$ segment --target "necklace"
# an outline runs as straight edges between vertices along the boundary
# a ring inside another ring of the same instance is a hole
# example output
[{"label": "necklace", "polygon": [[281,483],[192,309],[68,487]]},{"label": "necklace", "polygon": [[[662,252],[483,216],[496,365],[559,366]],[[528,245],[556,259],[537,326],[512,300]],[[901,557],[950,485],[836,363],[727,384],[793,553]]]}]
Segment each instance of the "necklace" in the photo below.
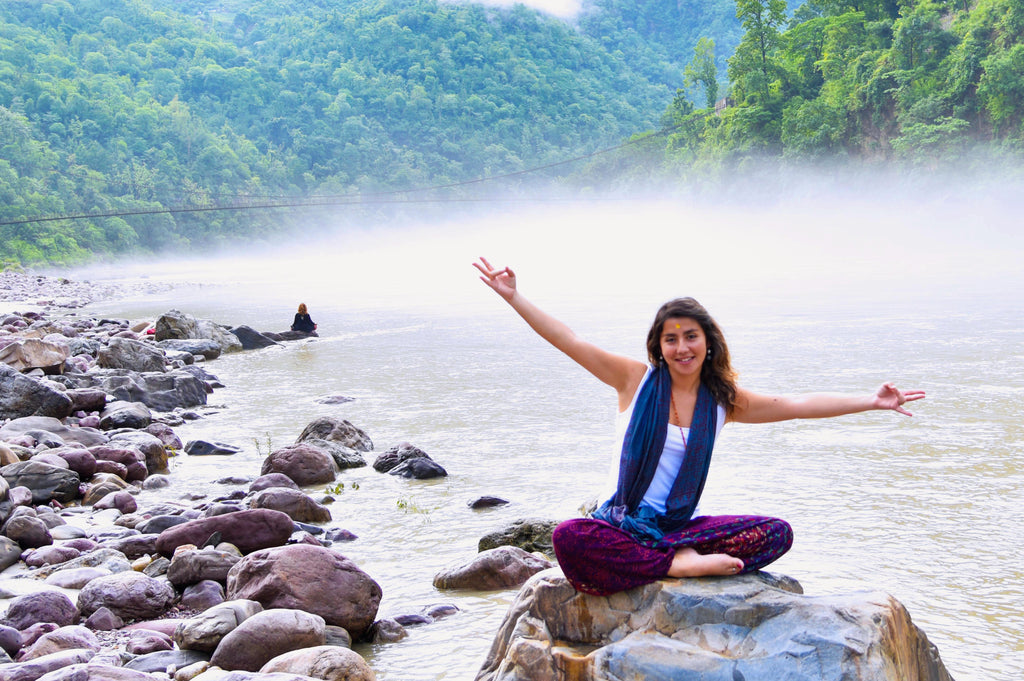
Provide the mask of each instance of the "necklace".
[{"label": "necklace", "polygon": [[687,438],[682,426],[678,424],[681,424],[676,408],[674,400],[674,394],[670,393],[670,402],[674,419],[677,421],[677,425],[679,429],[683,442],[684,448],[684,452],[687,447]]}]

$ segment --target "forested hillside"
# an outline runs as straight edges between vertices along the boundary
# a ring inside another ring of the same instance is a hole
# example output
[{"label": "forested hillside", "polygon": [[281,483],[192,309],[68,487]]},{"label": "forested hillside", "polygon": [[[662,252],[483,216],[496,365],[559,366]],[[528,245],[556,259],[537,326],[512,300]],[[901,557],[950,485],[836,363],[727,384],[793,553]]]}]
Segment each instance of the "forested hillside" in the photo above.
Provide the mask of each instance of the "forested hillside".
[{"label": "forested hillside", "polygon": [[[330,1],[280,0],[252,3],[229,0],[6,0],[0,4],[0,221],[46,215],[146,212],[170,206],[203,207],[235,201],[392,190],[440,184],[515,171],[586,153],[655,127],[681,81],[682,64],[642,36],[668,17],[683,18],[674,0],[636,4],[661,7],[647,26],[620,26],[618,17],[592,6],[587,21],[597,26],[608,16],[614,31],[603,37],[521,6],[506,10],[425,0]],[[66,261],[104,253],[217,245],[239,237],[258,238],[279,229],[279,216],[255,212],[209,212],[143,215],[0,225],[0,259],[25,262]]]},{"label": "forested hillside", "polygon": [[691,103],[679,97],[666,114],[665,126],[675,126],[667,150],[674,172],[683,177],[711,171],[728,172],[750,160],[781,159],[799,160],[844,158],[930,167],[956,162],[963,172],[972,154],[989,163],[994,158],[1020,160],[1024,146],[1024,3],[1014,0],[809,0],[788,17],[785,0],[737,0],[738,12],[746,32],[728,66],[730,107],[714,115],[708,108],[695,111]]},{"label": "forested hillside", "polygon": [[[1019,0],[812,0],[788,7],[785,0],[586,0],[579,16],[568,22],[525,8],[500,9],[438,0],[5,0],[0,3],[0,262],[55,263],[143,251],[205,249],[242,240],[271,239],[288,225],[288,212],[206,210],[255,203],[291,202],[451,185],[448,193],[478,198],[478,179],[547,166],[529,176],[587,188],[657,179],[663,184],[727,176],[759,162],[777,166],[816,160],[933,167],[952,161],[962,164],[976,153],[1020,159],[1024,142],[1024,4]],[[637,141],[610,155],[568,166],[558,163],[631,140]],[[27,222],[28,218],[83,214],[85,219]]]}]

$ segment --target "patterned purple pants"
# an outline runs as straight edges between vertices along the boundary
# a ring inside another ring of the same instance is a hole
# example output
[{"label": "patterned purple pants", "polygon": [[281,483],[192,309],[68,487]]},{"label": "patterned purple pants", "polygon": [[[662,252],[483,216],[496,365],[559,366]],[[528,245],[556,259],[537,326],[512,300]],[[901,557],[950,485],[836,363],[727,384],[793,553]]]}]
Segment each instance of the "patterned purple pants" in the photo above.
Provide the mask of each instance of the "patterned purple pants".
[{"label": "patterned purple pants", "polygon": [[692,519],[684,529],[665,536],[659,548],[651,548],[640,543],[625,531],[599,520],[584,518],[568,520],[557,526],[552,536],[555,553],[560,566],[567,579],[578,591],[603,596],[653,582],[666,577],[677,548],[690,547],[701,554],[724,553],[744,561],[743,573],[754,571],[777,560],[791,547],[793,538],[791,526],[783,520],[759,516],[703,516]]}]

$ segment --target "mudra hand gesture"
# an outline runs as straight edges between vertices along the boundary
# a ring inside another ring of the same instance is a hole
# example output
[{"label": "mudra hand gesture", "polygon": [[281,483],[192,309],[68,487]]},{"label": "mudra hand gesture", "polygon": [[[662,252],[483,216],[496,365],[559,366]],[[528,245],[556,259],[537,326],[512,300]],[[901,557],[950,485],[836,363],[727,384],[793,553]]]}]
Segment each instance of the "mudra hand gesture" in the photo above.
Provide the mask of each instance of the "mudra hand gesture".
[{"label": "mudra hand gesture", "polygon": [[480,279],[498,293],[506,302],[510,302],[516,290],[516,280],[514,272],[508,267],[495,269],[485,258],[481,257],[478,262],[472,264],[483,274]]},{"label": "mudra hand gesture", "polygon": [[897,412],[909,416],[913,415],[902,406],[907,402],[915,401],[925,397],[925,391],[919,390],[899,391],[892,382],[886,382],[878,390],[874,399],[874,405],[876,409],[884,409],[893,410]]}]

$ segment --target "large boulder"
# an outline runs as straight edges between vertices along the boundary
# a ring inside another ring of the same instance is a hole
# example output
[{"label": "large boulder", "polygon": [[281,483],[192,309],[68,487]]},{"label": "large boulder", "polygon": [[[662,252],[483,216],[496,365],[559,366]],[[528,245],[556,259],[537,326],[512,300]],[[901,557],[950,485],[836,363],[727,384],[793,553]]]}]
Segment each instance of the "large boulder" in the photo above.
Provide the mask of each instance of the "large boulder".
[{"label": "large boulder", "polygon": [[224,637],[236,628],[245,620],[263,610],[262,606],[254,601],[242,600],[232,600],[223,602],[179,623],[174,631],[174,640],[181,649],[197,650],[212,653]]},{"label": "large boulder", "polygon": [[283,473],[301,487],[330,483],[334,481],[337,473],[337,467],[333,458],[321,449],[302,443],[297,443],[271,452],[264,461],[261,468],[261,476],[273,473]]},{"label": "large boulder", "polygon": [[57,344],[34,338],[18,339],[0,349],[0,362],[8,365],[20,372],[35,368],[41,369],[46,373],[59,373],[65,360],[69,355],[68,348]]},{"label": "large boulder", "polygon": [[367,452],[373,450],[373,443],[367,434],[347,420],[330,417],[319,417],[308,424],[299,436],[296,442],[298,443],[311,439],[319,439],[338,442],[357,451]]},{"label": "large boulder", "polygon": [[254,552],[235,565],[227,575],[227,597],[231,599],[245,599],[257,601],[266,609],[277,608],[294,608],[321,616],[327,624],[344,627],[356,640],[364,635],[374,621],[382,593],[381,587],[354,563],[340,554],[327,548],[305,544],[294,544],[277,548]]},{"label": "large boulder", "polygon": [[251,327],[244,325],[231,328],[230,330],[239,340],[244,350],[257,349],[281,344],[276,341],[257,331]]},{"label": "large boulder", "polygon": [[310,497],[299,490],[282,487],[274,487],[257,492],[251,501],[252,508],[268,508],[278,510],[287,514],[295,521],[306,523],[325,523],[331,521],[331,512],[324,506],[319,504]]},{"label": "large boulder", "polygon": [[41,416],[62,419],[68,416],[71,412],[72,401],[62,392],[50,386],[47,382],[35,380],[22,374],[8,364],[0,364],[0,421],[33,416]]},{"label": "large boulder", "polygon": [[275,608],[257,613],[243,621],[222,639],[211,657],[211,664],[229,670],[259,671],[267,662],[281,654],[312,647],[323,646],[325,642],[325,623],[322,617],[296,609]]},{"label": "large boulder", "polygon": [[771,681],[951,681],[935,647],[913,623],[904,607],[888,594],[871,592],[819,597],[805,596],[796,581],[759,572],[737,577],[665,580],[601,598],[576,592],[557,568],[537,574],[524,585],[508,612],[476,681],[503,681],[571,678],[585,681],[642,678]]},{"label": "large boulder", "polygon": [[173,603],[176,596],[174,588],[167,581],[155,579],[135,571],[127,571],[99,577],[89,582],[78,594],[78,607],[83,616],[89,616],[104,606],[123,620],[144,619],[151,619],[163,614]]},{"label": "large boulder", "polygon": [[0,473],[11,487],[23,486],[31,490],[33,504],[46,504],[53,500],[64,504],[78,497],[80,480],[78,473],[69,469],[33,460],[10,464],[0,469]]},{"label": "large boulder", "polygon": [[154,324],[154,337],[157,342],[169,339],[181,339],[198,338],[198,329],[196,319],[191,315],[172,309],[160,316]]},{"label": "large boulder", "polygon": [[114,337],[110,339],[107,345],[100,349],[97,355],[97,365],[102,368],[111,369],[123,369],[138,372],[165,372],[165,356],[163,351],[147,343],[131,339]]},{"label": "large boulder", "polygon": [[501,546],[514,546],[529,552],[539,552],[549,556],[553,555],[552,533],[560,521],[533,518],[518,519],[503,527],[482,537],[478,543],[478,551],[485,551]]},{"label": "large boulder", "polygon": [[552,563],[545,559],[539,558],[516,547],[502,546],[478,554],[469,563],[451,566],[436,574],[433,581],[435,588],[444,589],[501,590],[520,586],[535,574],[552,567]]},{"label": "large boulder", "polygon": [[164,555],[171,556],[177,547],[185,544],[204,545],[214,533],[219,533],[220,539],[237,547],[243,554],[262,549],[284,545],[294,530],[294,523],[288,515],[279,511],[268,509],[252,509],[188,521],[170,528],[161,533],[157,542],[157,550]]}]

